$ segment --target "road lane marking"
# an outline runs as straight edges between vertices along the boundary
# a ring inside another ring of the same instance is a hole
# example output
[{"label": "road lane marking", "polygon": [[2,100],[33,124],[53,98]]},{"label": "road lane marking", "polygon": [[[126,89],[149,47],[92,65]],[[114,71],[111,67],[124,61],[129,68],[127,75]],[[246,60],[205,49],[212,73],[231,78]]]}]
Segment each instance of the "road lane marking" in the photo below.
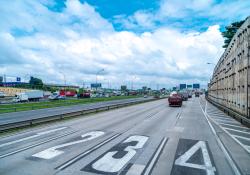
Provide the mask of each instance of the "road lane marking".
[{"label": "road lane marking", "polygon": [[[222,120],[222,122],[231,123],[238,124],[238,123],[234,121],[230,121],[219,119],[214,118],[212,119],[218,121],[219,124]],[[211,116],[210,118],[212,118]]]},{"label": "road lane marking", "polygon": [[148,175],[152,172],[153,168],[158,160],[160,155],[168,140],[166,137],[164,137],[158,147],[156,151],[153,155],[153,156],[144,170],[142,174],[144,175]]},{"label": "road lane marking", "polygon": [[92,140],[105,134],[101,131],[94,131],[87,133],[80,136],[84,139],[75,141],[67,143],[66,143],[49,148],[33,155],[31,156],[43,159],[51,159],[60,155],[64,153],[64,151],[58,149],[66,147],[77,144]]},{"label": "road lane marking", "polygon": [[32,136],[27,137],[13,141],[2,144],[0,144],[0,148],[6,146],[14,144],[20,142],[35,138],[40,136],[44,135],[58,131],[68,128],[69,127],[60,127],[62,128],[58,128],[51,130],[38,133]]},{"label": "road lane marking", "polygon": [[214,116],[209,116],[215,119],[217,118],[222,119],[233,121],[236,121],[233,119],[228,117],[224,117]]},{"label": "road lane marking", "polygon": [[223,123],[219,123],[222,125],[224,125],[234,127],[245,129],[249,129],[245,127],[240,125],[240,124],[235,125],[233,124]]},{"label": "road lane marking", "polygon": [[237,135],[232,134],[233,137],[240,138],[244,140],[250,141],[250,138],[249,137],[245,137]]},{"label": "road lane marking", "polygon": [[[171,173],[171,175],[177,175],[188,174],[192,175],[197,174],[216,175],[217,173],[213,159],[212,155],[209,149],[209,147],[206,141],[197,140],[185,139],[179,139],[179,141],[175,155],[175,159],[173,167]],[[193,169],[196,169],[195,174]]]},{"label": "road lane marking", "polygon": [[92,152],[96,150],[105,144],[109,142],[117,137],[121,135],[122,134],[116,134],[112,136],[98,144],[86,151],[73,158],[61,165],[55,168],[55,169],[60,170],[62,170],[66,168],[79,160],[86,156]]},{"label": "road lane marking", "polygon": [[226,127],[222,127],[225,128],[227,130],[229,130],[242,133],[247,134],[249,134],[250,136],[250,132],[242,131],[234,129],[233,129]]},{"label": "road lane marking", "polygon": [[137,150],[142,149],[145,144],[148,140],[148,136],[134,135],[127,138],[122,142],[119,143],[93,161],[89,164],[80,170],[82,171],[105,174],[118,174],[129,161],[137,154]]},{"label": "road lane marking", "polygon": [[[201,109],[211,129],[213,134],[214,134],[216,140],[219,146],[225,155],[225,156],[233,171],[235,175],[241,175],[241,173],[237,166],[236,165],[234,161],[230,155],[222,142],[218,136],[214,128],[208,118],[210,116],[206,113],[205,113],[201,106],[201,103],[200,105]],[[206,112],[207,104],[207,100],[206,103],[205,110]]]},{"label": "road lane marking", "polygon": [[62,137],[78,132],[76,131],[70,131],[72,132],[65,133],[61,135],[54,137],[53,137],[49,139],[35,144],[19,149],[12,152],[7,153],[2,155],[0,155],[0,158],[2,158],[15,154],[28,149],[35,147],[48,142],[55,140],[59,138],[63,138]]}]

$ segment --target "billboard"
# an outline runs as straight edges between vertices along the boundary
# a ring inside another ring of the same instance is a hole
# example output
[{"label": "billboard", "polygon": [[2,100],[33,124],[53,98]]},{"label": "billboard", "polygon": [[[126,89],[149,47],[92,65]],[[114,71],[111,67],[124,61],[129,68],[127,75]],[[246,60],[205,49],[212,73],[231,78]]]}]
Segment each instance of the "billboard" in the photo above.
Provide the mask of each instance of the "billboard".
[{"label": "billboard", "polygon": [[16,81],[19,82],[21,82],[21,78],[20,77],[16,77]]},{"label": "billboard", "polygon": [[186,89],[186,84],[180,84],[180,90],[185,89]]},{"label": "billboard", "polygon": [[98,88],[102,87],[101,83],[92,83],[91,86],[91,88]]},{"label": "billboard", "polygon": [[193,89],[199,89],[200,88],[200,84],[193,84]]},{"label": "billboard", "polygon": [[187,85],[187,88],[192,88],[192,85]]}]

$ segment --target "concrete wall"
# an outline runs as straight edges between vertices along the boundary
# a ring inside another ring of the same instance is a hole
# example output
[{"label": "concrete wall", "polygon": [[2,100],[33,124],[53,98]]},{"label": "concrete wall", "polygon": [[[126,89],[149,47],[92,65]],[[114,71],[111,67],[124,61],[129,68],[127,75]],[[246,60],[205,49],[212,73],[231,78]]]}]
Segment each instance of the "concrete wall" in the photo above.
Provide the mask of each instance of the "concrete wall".
[{"label": "concrete wall", "polygon": [[232,40],[218,62],[214,70],[212,78],[209,84],[208,93],[208,98],[225,106],[245,116],[249,116],[250,96],[249,91],[250,93],[250,86],[249,88],[250,80],[249,62],[250,50],[250,17],[245,22],[240,28],[234,36]]}]

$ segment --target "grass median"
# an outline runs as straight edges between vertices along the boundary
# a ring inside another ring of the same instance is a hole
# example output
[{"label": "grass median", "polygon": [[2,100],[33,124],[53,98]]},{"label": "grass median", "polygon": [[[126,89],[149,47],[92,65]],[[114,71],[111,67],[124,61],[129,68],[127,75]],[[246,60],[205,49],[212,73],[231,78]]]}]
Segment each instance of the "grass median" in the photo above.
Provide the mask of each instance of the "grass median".
[{"label": "grass median", "polygon": [[57,107],[64,106],[68,106],[82,104],[94,103],[101,102],[125,99],[138,98],[142,96],[113,96],[115,97],[96,98],[91,98],[75,99],[71,99],[52,101],[40,102],[28,103],[24,103],[6,104],[0,105],[0,113],[6,113],[13,112],[24,111],[40,109]]}]

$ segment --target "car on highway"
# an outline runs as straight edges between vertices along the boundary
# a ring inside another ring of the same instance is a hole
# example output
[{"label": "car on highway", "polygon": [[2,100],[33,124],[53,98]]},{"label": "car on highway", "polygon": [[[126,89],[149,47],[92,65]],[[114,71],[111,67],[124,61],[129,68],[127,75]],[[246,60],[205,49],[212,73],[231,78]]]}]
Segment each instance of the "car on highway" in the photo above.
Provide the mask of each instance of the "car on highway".
[{"label": "car on highway", "polygon": [[66,97],[61,95],[57,93],[53,93],[52,95],[47,98],[50,100],[62,100],[66,98]]},{"label": "car on highway", "polygon": [[182,97],[182,96],[175,91],[173,91],[170,95],[168,99],[169,105],[170,106],[177,106],[181,107],[182,105],[182,100],[183,102]]},{"label": "car on highway", "polygon": [[199,97],[200,95],[200,93],[199,92],[195,92],[195,97]]},{"label": "car on highway", "polygon": [[179,93],[181,96],[183,101],[187,101],[188,99],[188,93],[184,91]]},{"label": "car on highway", "polygon": [[5,97],[5,93],[4,92],[0,92],[0,98],[4,98]]}]

